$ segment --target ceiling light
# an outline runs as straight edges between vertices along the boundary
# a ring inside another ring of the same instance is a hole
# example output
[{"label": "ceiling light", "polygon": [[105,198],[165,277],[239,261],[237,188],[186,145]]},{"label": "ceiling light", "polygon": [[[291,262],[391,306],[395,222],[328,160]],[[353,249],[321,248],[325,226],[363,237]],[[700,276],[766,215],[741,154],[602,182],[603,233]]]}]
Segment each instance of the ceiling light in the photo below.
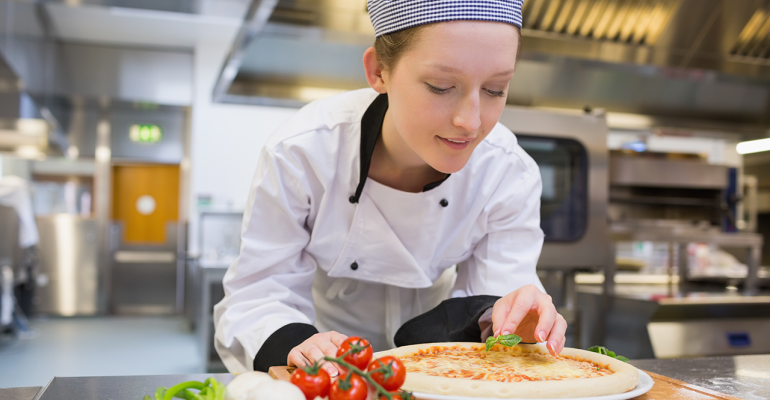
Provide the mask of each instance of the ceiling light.
[{"label": "ceiling light", "polygon": [[762,139],[743,142],[739,143],[736,147],[736,151],[740,154],[746,154],[766,151],[770,150],[770,138],[765,138],[767,139]]}]

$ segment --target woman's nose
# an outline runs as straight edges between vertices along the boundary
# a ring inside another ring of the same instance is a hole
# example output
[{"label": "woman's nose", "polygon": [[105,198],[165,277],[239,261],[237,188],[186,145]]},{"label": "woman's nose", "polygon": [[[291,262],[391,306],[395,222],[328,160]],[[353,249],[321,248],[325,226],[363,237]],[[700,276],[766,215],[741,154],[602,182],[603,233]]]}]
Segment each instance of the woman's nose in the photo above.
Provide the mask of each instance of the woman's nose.
[{"label": "woman's nose", "polygon": [[479,129],[481,122],[480,118],[479,99],[478,94],[473,95],[464,96],[458,106],[453,119],[453,124],[458,127],[459,127],[468,132],[475,132]]}]

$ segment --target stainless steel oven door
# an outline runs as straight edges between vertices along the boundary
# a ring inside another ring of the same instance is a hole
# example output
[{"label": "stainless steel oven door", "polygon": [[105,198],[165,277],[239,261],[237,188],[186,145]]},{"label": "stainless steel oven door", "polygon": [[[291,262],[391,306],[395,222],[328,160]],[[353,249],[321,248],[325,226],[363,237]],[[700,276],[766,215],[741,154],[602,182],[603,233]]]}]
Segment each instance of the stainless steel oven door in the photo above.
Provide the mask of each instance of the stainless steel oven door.
[{"label": "stainless steel oven door", "polygon": [[607,212],[608,190],[607,166],[608,158],[606,142],[607,134],[606,119],[601,115],[573,115],[507,106],[499,121],[516,134],[520,145],[538,164],[543,182],[543,192],[541,198],[541,226],[546,236],[545,242],[538,265],[540,269],[602,268],[608,263],[609,245],[607,226]]},{"label": "stainless steel oven door", "polygon": [[588,157],[584,146],[575,140],[566,138],[552,138],[524,135],[517,135],[518,143],[535,161],[539,166],[542,184],[541,205],[541,227],[545,235],[545,242],[575,242],[579,240],[585,235],[588,225]]}]

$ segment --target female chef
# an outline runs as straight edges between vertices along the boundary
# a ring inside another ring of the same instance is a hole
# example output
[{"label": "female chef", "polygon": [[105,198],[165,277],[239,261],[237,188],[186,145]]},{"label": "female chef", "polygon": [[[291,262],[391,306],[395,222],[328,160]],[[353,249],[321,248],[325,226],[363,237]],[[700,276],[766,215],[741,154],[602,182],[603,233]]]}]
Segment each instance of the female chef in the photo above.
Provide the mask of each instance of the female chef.
[{"label": "female chef", "polygon": [[[545,342],[552,354],[558,354],[564,346],[566,326],[534,272],[544,238],[539,223],[541,184],[538,166],[517,144],[514,134],[498,123],[517,59],[521,24],[521,0],[450,1],[368,0],[369,12],[376,34],[375,46],[366,51],[362,60],[370,87],[308,104],[271,136],[261,153],[243,221],[241,252],[224,277],[225,298],[215,306],[216,348],[229,371],[264,370],[273,365],[303,365],[335,352],[347,335],[365,337],[376,351],[412,343],[450,341],[483,341],[489,335],[516,333],[527,342]],[[337,370],[329,363],[326,369],[334,376]]]}]

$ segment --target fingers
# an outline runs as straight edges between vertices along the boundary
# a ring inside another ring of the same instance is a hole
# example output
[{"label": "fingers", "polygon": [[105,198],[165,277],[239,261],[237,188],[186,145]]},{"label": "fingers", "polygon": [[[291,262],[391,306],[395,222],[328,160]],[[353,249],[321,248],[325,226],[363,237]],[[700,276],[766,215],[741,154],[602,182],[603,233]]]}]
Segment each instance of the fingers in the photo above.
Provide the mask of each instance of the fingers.
[{"label": "fingers", "polygon": [[492,318],[493,330],[493,336],[499,336],[501,328],[510,310],[510,306],[508,303],[510,300],[510,294],[498,300],[495,304],[493,308]]},{"label": "fingers", "polygon": [[[325,333],[320,333],[313,336],[291,350],[287,358],[288,365],[295,365],[299,367],[312,364],[316,361],[323,360],[324,356],[328,356],[335,357],[339,346],[334,342],[341,343],[348,337],[333,331]],[[340,371],[331,363],[322,363],[322,368],[328,372],[332,377],[339,375]]]},{"label": "fingers", "polygon": [[560,316],[553,305],[551,296],[544,294],[538,298],[537,304],[538,310],[538,323],[534,335],[537,341],[542,342],[549,338],[549,332],[552,332],[556,319]]},{"label": "fingers", "polygon": [[504,335],[514,333],[523,319],[532,309],[536,304],[537,294],[543,294],[537,288],[531,285],[527,285],[512,293],[508,305],[509,310],[500,324],[493,328],[496,335]]},{"label": "fingers", "polygon": [[[331,343],[333,343],[338,349],[342,344],[348,337],[347,335],[342,334],[335,331],[331,331],[330,334]],[[335,355],[336,353],[336,348],[335,350]]]},{"label": "fingers", "polygon": [[311,364],[309,360],[303,355],[298,346],[292,349],[289,354],[287,358],[287,365],[300,367],[305,366]]},{"label": "fingers", "polygon": [[493,322],[493,331],[495,336],[515,333],[523,338],[525,342],[535,341],[540,342],[546,342],[546,346],[551,354],[555,356],[559,354],[564,347],[567,324],[563,317],[559,315],[550,296],[542,292],[535,285],[528,285],[518,289],[497,301],[494,306],[492,318]]},{"label": "fingers", "polygon": [[325,354],[324,353],[319,347],[315,345],[312,345],[307,347],[305,351],[302,352],[305,357],[313,362],[321,360],[323,360]]},{"label": "fingers", "polygon": [[324,353],[318,346],[314,345],[310,345],[305,347],[303,353],[302,353],[305,359],[309,360],[308,365],[312,364],[316,361],[321,361],[322,367],[329,375],[333,377],[339,374],[338,370],[333,364],[323,361]]},{"label": "fingers", "polygon": [[565,335],[568,325],[566,321],[562,316],[557,314],[555,321],[548,337],[548,341],[546,346],[551,354],[551,355],[556,356],[563,350],[566,339]]}]

